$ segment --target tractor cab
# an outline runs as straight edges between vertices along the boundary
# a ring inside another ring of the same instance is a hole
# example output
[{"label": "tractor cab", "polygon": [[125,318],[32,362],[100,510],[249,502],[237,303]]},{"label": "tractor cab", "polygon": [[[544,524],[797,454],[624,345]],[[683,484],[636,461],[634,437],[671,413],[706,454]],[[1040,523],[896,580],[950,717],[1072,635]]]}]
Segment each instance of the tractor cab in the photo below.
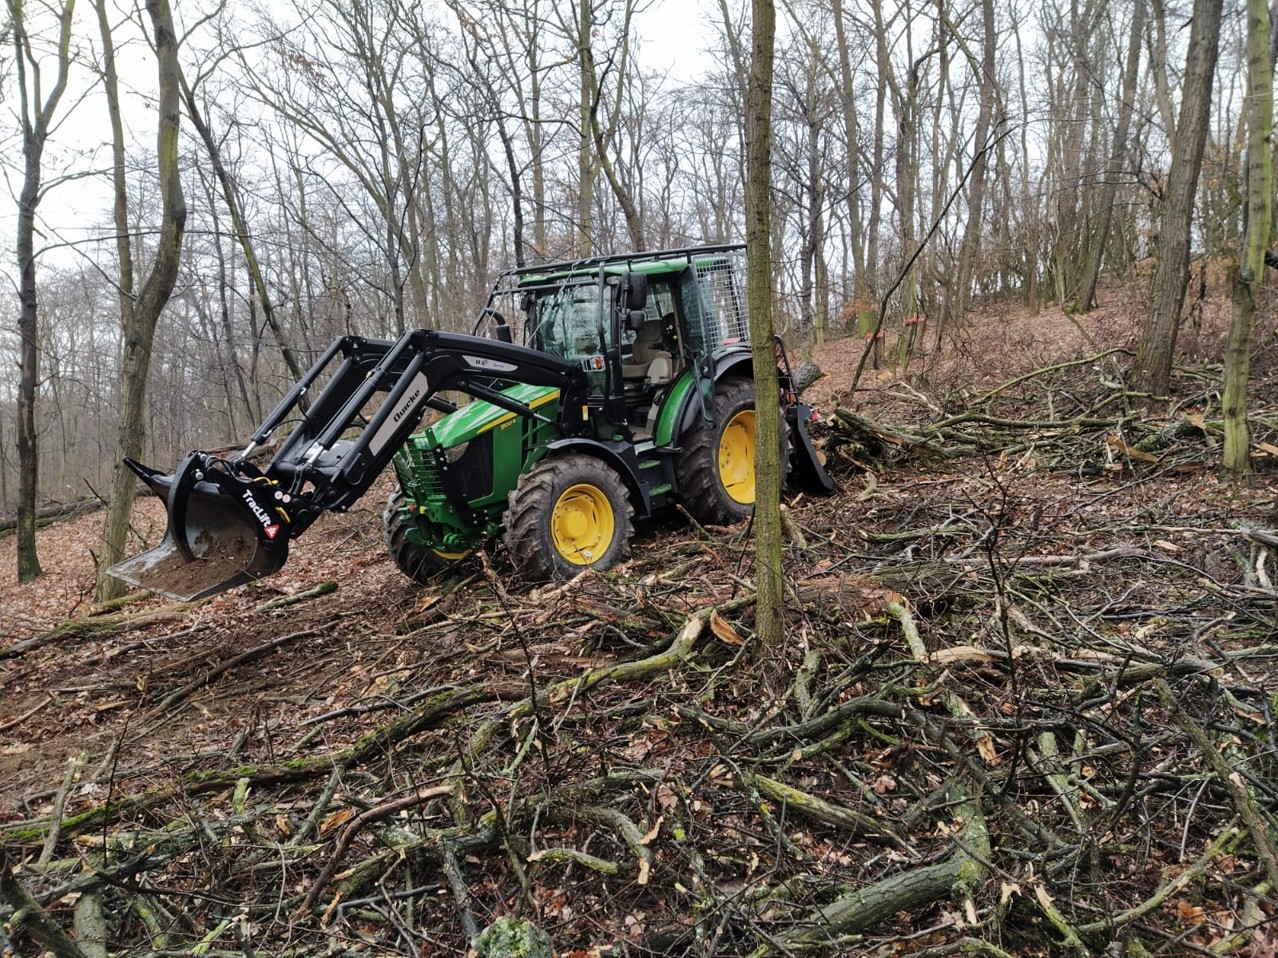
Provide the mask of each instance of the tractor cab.
[{"label": "tractor cab", "polygon": [[708,388],[716,377],[716,361],[726,352],[740,354],[749,344],[740,249],[700,249],[649,256],[604,258],[560,272],[516,271],[498,283],[493,302],[500,300],[503,288],[518,298],[525,345],[570,361],[583,367],[590,385],[591,418],[601,439],[623,434],[640,441],[653,438],[666,396],[689,368],[695,380]]}]

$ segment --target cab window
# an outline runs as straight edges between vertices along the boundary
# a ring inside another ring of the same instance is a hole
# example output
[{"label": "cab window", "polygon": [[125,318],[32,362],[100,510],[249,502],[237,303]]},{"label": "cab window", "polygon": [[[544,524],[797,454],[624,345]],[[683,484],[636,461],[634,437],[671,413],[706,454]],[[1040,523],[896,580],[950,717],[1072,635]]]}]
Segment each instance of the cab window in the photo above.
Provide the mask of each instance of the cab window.
[{"label": "cab window", "polygon": [[594,282],[587,284],[567,285],[548,291],[534,301],[530,317],[534,331],[532,338],[535,348],[569,360],[577,360],[604,353],[607,327],[607,314],[599,286]]}]

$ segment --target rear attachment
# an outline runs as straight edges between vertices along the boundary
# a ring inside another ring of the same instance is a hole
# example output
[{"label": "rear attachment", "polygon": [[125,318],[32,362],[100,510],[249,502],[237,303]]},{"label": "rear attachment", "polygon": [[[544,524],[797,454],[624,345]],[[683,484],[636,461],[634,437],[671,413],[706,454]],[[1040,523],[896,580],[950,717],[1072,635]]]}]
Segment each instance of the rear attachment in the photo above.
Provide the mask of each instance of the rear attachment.
[{"label": "rear attachment", "polygon": [[786,409],[786,416],[789,423],[792,440],[792,470],[789,480],[790,484],[810,491],[827,494],[835,492],[837,487],[825,469],[823,460],[812,442],[807,425],[813,414],[812,408],[800,402],[795,402]]},{"label": "rear attachment", "polygon": [[243,459],[234,463],[202,452],[192,452],[170,476],[126,458],[125,462],[146,484],[151,491],[166,502],[168,520],[166,533],[158,546],[119,562],[106,572],[128,583],[183,601],[194,601],[275,573],[287,559],[291,520],[284,506],[288,498],[269,480]]}]

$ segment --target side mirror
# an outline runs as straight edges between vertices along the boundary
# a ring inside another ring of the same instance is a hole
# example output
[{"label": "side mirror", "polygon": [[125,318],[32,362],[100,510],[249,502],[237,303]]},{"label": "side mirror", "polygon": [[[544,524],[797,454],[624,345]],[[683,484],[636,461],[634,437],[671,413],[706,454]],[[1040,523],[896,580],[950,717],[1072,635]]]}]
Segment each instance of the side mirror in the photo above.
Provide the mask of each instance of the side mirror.
[{"label": "side mirror", "polygon": [[648,279],[645,274],[634,272],[626,272],[625,277],[625,283],[626,293],[624,307],[628,310],[642,310],[646,307],[648,287]]},{"label": "side mirror", "polygon": [[626,326],[631,331],[639,331],[647,320],[646,312],[642,309],[628,309],[626,313]]}]

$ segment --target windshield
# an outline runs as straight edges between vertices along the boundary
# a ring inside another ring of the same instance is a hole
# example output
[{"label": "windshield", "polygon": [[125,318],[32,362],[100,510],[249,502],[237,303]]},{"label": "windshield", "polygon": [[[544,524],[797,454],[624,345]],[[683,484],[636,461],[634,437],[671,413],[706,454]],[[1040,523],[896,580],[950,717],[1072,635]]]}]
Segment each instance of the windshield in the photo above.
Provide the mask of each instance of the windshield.
[{"label": "windshield", "polygon": [[535,299],[529,310],[529,320],[533,331],[531,340],[536,348],[569,360],[579,360],[605,353],[607,337],[607,315],[598,284],[590,282],[576,285],[566,285],[547,291]]}]

